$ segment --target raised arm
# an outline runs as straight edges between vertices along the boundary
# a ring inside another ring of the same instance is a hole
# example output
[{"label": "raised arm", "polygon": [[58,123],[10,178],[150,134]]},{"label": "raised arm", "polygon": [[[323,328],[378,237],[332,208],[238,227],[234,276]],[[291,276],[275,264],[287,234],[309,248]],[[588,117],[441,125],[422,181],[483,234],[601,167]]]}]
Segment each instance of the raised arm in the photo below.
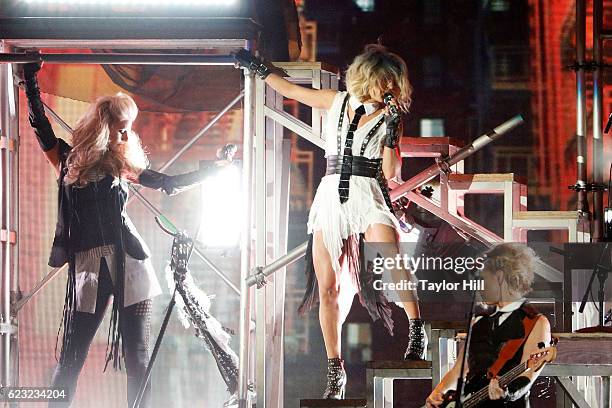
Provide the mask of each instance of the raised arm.
[{"label": "raised arm", "polygon": [[169,175],[152,170],[146,169],[141,172],[138,176],[136,182],[145,187],[162,191],[171,196],[187,190],[201,183],[209,176],[219,170],[219,166],[215,165],[204,167],[194,171],[177,175]]},{"label": "raised arm", "polygon": [[387,108],[387,112],[385,116],[386,132],[383,142],[383,156],[382,169],[386,179],[390,179],[396,176],[401,171],[402,159],[398,149],[399,141],[403,127],[401,123],[401,117],[399,114],[395,115],[389,113]]},{"label": "raised arm", "polygon": [[277,92],[290,99],[293,99],[308,106],[319,109],[330,109],[337,91],[332,90],[320,90],[308,88],[294,84],[281,76],[274,72],[277,68],[257,57],[245,49],[240,49],[235,55],[238,65],[248,68],[253,71]]},{"label": "raised arm", "polygon": [[54,169],[59,176],[59,144],[49,121],[45,114],[44,107],[40,97],[40,92],[36,74],[41,66],[37,63],[29,63],[24,65],[23,70],[25,93],[27,98],[29,111],[29,121],[37,137],[40,146],[49,162],[54,168]]}]

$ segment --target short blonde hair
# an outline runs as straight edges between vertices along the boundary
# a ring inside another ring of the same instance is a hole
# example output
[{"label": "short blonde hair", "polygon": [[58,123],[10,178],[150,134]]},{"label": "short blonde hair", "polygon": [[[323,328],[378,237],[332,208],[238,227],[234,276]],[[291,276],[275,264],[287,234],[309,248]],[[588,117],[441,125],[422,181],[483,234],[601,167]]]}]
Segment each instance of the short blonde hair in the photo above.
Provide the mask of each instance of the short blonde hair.
[{"label": "short blonde hair", "polygon": [[346,71],[346,85],[348,92],[362,102],[374,97],[373,93],[378,92],[380,97],[386,92],[394,88],[399,88],[399,95],[395,95],[399,106],[403,112],[407,112],[411,103],[412,87],[408,78],[408,70],[405,61],[398,55],[387,50],[384,46],[377,44],[370,44],[365,47],[365,51],[356,57]]},{"label": "short blonde hair", "polygon": [[485,268],[493,272],[497,270],[501,270],[510,290],[523,295],[531,291],[535,272],[539,258],[533,250],[524,244],[516,243],[503,243],[495,246],[486,252]]}]

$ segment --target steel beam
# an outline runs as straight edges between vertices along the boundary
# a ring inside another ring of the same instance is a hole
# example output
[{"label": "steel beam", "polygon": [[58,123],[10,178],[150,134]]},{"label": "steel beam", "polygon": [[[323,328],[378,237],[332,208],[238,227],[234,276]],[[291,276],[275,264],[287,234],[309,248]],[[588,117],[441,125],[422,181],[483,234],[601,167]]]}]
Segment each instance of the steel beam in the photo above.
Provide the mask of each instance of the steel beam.
[{"label": "steel beam", "polygon": [[239,387],[238,392],[239,408],[250,408],[251,402],[249,397],[250,341],[251,327],[250,323],[251,317],[251,288],[246,284],[251,268],[251,257],[252,201],[253,160],[255,96],[255,80],[254,73],[244,70],[244,127],[243,150],[243,181],[242,185],[243,201],[242,215],[241,254],[240,271],[241,269],[240,290],[241,294],[240,301],[240,324],[239,375]]},{"label": "steel beam", "polygon": [[109,65],[120,64],[127,65],[131,64],[142,65],[212,65],[216,66],[225,65],[233,66],[236,62],[232,56],[222,55],[180,54],[160,54],[116,53],[50,54],[0,53],[0,63],[22,63],[41,62],[53,64],[104,64]]},{"label": "steel beam", "polygon": [[[603,62],[603,39],[601,35],[603,23],[603,0],[593,0],[593,61],[594,65],[593,78],[592,134],[593,138],[592,145],[592,181],[595,188],[593,194],[592,242],[599,242],[603,240],[604,213],[603,202],[604,191],[597,186],[603,187],[605,162],[603,157],[604,151],[602,131],[603,89],[603,70],[601,66]],[[599,324],[603,326],[603,317]]]}]

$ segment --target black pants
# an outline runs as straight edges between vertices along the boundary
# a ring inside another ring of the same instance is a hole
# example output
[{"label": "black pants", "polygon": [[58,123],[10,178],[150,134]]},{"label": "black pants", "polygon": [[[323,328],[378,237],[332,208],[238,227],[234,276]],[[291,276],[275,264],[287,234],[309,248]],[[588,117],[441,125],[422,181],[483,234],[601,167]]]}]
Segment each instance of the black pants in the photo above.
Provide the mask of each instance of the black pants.
[{"label": "black pants", "polygon": [[[53,376],[52,387],[61,387],[67,390],[70,402],[50,403],[48,407],[69,407],[76,391],[77,380],[86,359],[90,345],[95,334],[103,319],[110,296],[113,292],[113,285],[105,259],[102,257],[100,269],[95,313],[76,312],[73,318],[74,330],[74,337],[70,339],[69,346],[72,350],[76,351],[77,361],[72,367],[67,367],[58,362]],[[149,361],[149,345],[151,306],[152,301],[149,299],[122,309],[121,328],[122,341],[125,352],[125,366],[127,373],[128,408],[131,408]],[[151,385],[149,380],[140,407],[144,408],[150,407],[151,401]]]}]

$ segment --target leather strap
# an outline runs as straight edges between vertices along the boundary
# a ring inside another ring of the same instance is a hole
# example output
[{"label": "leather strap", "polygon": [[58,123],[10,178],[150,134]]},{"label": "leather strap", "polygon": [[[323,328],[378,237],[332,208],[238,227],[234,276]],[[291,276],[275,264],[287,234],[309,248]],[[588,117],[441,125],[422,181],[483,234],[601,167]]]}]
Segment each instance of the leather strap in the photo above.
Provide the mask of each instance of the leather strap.
[{"label": "leather strap", "polygon": [[349,126],[349,127],[345,142],[344,152],[342,166],[338,188],[340,202],[345,203],[349,197],[349,190],[353,156],[352,151],[353,138],[355,130],[357,129],[360,119],[365,112],[365,108],[361,106],[354,112],[354,116]]},{"label": "leather strap", "polygon": [[500,351],[499,356],[497,359],[489,369],[486,376],[490,379],[496,378],[499,372],[505,365],[517,352],[526,341],[533,329],[537,321],[539,316],[530,317],[526,316],[523,320],[524,334],[522,338],[512,339],[506,342],[502,347]]},{"label": "leather strap", "polygon": [[[380,168],[382,161],[381,159],[370,159],[360,156],[352,156],[351,166],[351,174],[355,176],[367,177],[372,178],[376,178]],[[341,174],[344,159],[343,156],[327,156],[327,162],[326,175],[335,174]]]}]

